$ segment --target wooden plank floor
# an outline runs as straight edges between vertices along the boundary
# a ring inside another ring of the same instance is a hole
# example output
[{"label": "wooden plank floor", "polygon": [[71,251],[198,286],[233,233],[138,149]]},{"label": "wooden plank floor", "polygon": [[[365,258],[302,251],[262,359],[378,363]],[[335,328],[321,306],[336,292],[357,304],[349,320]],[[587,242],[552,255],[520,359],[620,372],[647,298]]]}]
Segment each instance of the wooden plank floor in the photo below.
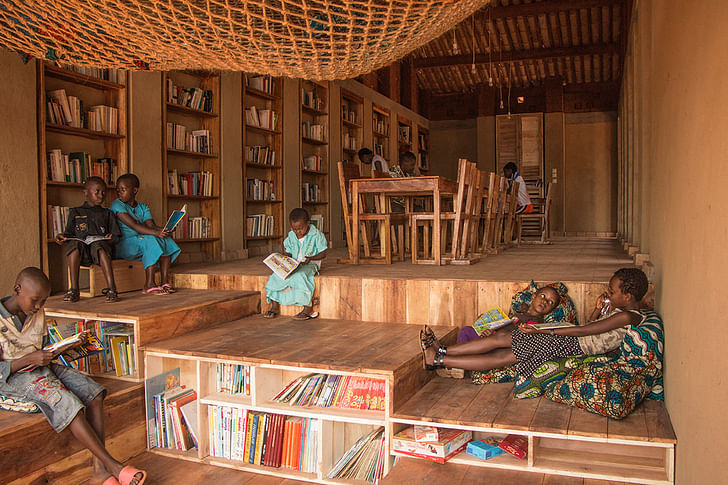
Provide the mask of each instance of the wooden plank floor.
[{"label": "wooden plank floor", "polygon": [[572,407],[556,403],[544,398],[524,399],[514,399],[512,395],[513,383],[474,385],[467,379],[450,379],[435,377],[408,401],[394,412],[392,419],[399,419],[499,429],[513,429],[536,433],[544,433],[616,440],[628,440],[658,443],[676,443],[676,437],[663,402],[645,401],[623,420],[614,420]]},{"label": "wooden plank floor", "polygon": [[544,474],[540,473],[487,468],[448,463],[443,465],[420,459],[399,458],[396,465],[389,474],[380,481],[380,485],[411,485],[444,483],[448,485],[464,485],[477,484],[500,485],[606,485],[628,484],[628,482],[619,482]]},{"label": "wooden plank floor", "polygon": [[[633,262],[615,239],[595,239],[591,240],[558,240],[549,245],[524,245],[519,248],[510,248],[501,254],[484,257],[477,264],[452,266],[413,265],[410,260],[386,265],[362,265],[336,264],[337,259],[347,257],[346,249],[333,249],[322,264],[322,275],[358,278],[403,279],[453,279],[487,281],[528,281],[532,279],[539,281],[572,281],[606,283],[616,269],[625,266],[632,266]],[[222,276],[235,274],[266,276],[271,272],[262,262],[263,257],[254,257],[249,259],[216,264],[187,264],[174,267],[172,273],[182,275],[208,274]]]}]

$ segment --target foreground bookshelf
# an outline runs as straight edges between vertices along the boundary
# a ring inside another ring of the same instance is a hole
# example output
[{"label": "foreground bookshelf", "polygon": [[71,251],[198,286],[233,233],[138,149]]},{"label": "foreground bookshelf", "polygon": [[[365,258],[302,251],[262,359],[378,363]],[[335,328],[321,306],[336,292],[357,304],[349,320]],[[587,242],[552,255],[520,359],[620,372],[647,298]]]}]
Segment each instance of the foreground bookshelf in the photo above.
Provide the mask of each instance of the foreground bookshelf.
[{"label": "foreground bookshelf", "polygon": [[162,128],[165,135],[161,148],[164,198],[164,212],[168,214],[186,205],[187,214],[173,235],[175,241],[181,244],[183,259],[214,261],[219,260],[221,247],[220,240],[221,229],[220,184],[220,74],[203,71],[170,71],[162,74]]},{"label": "foreground bookshelf", "polygon": [[105,205],[109,205],[116,197],[114,184],[117,177],[128,171],[126,135],[127,131],[126,70],[81,68],[72,66],[61,67],[39,60],[37,66],[38,157],[40,196],[40,245],[43,270],[50,276],[53,293],[66,290],[66,260],[61,246],[54,243],[55,236],[64,231],[69,207],[81,206],[85,200],[82,191],[86,178],[93,175],[102,177],[107,185]]}]

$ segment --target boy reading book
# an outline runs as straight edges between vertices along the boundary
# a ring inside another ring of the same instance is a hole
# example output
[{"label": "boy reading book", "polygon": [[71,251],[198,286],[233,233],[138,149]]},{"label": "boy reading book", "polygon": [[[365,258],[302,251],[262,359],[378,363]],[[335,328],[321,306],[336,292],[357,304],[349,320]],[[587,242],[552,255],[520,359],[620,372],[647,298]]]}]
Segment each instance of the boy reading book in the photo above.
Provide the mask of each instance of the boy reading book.
[{"label": "boy reading book", "polygon": [[266,285],[266,301],[272,305],[264,315],[265,318],[274,318],[280,311],[280,304],[303,306],[302,310],[293,319],[304,320],[314,318],[318,315],[312,312],[312,300],[315,287],[314,275],[318,273],[321,261],[326,255],[328,244],[324,234],[311,224],[308,212],[302,208],[296,208],[291,211],[289,218],[291,230],[284,242],[284,255],[297,260],[300,264],[284,279],[275,272],[271,275]]},{"label": "boy reading book", "polygon": [[[93,454],[93,475],[90,482],[105,485],[141,485],[146,480],[146,472],[124,465],[110,455],[104,445],[104,416],[103,401],[107,393],[106,389],[88,377],[71,368],[51,363],[57,353],[42,349],[47,330],[43,307],[50,293],[50,282],[39,268],[29,267],[22,270],[17,276],[12,295],[0,300],[0,394],[22,401],[34,403],[58,433],[68,427],[75,438]],[[22,369],[36,367],[26,372],[18,372]],[[82,335],[79,342],[85,342]]]},{"label": "boy reading book", "polygon": [[[112,203],[110,208],[118,217],[122,235],[116,248],[117,257],[129,260],[141,260],[145,269],[146,277],[143,292],[147,294],[163,295],[174,292],[168,280],[169,266],[177,257],[181,251],[177,244],[170,238],[171,232],[155,224],[148,206],[136,200],[136,196],[139,190],[140,182],[137,176],[128,172],[117,179],[117,199]],[[158,262],[160,269],[160,285],[155,284],[155,267]]]}]

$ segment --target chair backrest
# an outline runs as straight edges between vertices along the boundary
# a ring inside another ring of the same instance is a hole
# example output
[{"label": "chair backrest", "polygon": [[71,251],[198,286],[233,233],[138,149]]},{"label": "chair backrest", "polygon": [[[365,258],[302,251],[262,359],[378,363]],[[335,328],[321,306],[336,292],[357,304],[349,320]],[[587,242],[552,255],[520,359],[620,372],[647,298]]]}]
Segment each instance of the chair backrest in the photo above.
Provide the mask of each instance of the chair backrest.
[{"label": "chair backrest", "polygon": [[339,184],[342,203],[342,209],[344,217],[345,227],[345,231],[347,239],[348,247],[352,248],[352,236],[350,220],[351,216],[349,189],[349,181],[354,178],[360,178],[359,165],[352,163],[346,163],[341,161],[337,164],[339,179]]}]

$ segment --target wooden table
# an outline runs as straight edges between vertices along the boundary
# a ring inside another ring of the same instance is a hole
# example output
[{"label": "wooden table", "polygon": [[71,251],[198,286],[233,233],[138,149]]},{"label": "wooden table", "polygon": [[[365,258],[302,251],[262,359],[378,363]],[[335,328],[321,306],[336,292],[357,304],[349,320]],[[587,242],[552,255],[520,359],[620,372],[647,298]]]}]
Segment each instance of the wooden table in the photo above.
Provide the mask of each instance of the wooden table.
[{"label": "wooden table", "polygon": [[434,265],[441,265],[440,235],[441,231],[441,196],[446,195],[453,195],[457,193],[457,183],[440,176],[419,176],[417,177],[395,178],[363,178],[350,180],[352,197],[352,246],[351,257],[353,264],[359,264],[359,206],[358,202],[360,195],[365,194],[383,195],[387,197],[396,196],[433,196],[433,211],[434,215],[432,241],[433,247]]}]

